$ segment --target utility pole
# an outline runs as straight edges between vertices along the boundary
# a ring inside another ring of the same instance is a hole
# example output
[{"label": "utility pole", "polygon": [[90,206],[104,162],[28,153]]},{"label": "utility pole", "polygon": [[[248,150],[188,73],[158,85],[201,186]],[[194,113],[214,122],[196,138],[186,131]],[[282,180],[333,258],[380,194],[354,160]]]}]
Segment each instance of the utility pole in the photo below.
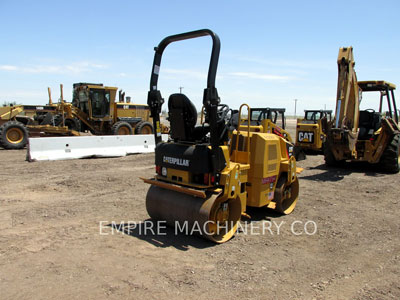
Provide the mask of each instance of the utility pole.
[{"label": "utility pole", "polygon": [[296,119],[296,115],[297,103],[298,99],[294,99],[295,105],[294,115]]},{"label": "utility pole", "polygon": [[179,87],[180,93],[181,95],[182,93],[182,89],[185,87]]}]

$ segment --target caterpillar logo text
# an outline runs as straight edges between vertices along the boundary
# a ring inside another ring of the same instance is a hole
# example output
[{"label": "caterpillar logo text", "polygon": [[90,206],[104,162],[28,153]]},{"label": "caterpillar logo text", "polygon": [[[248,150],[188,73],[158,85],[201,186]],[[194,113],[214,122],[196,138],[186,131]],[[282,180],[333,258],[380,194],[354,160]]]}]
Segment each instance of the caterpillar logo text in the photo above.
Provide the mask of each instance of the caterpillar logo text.
[{"label": "caterpillar logo text", "polygon": [[311,143],[313,142],[314,134],[313,132],[299,132],[298,137],[298,141],[301,142],[306,142]]},{"label": "caterpillar logo text", "polygon": [[163,158],[163,162],[166,163],[174,165],[189,167],[189,160],[185,159],[178,158],[165,156]]}]

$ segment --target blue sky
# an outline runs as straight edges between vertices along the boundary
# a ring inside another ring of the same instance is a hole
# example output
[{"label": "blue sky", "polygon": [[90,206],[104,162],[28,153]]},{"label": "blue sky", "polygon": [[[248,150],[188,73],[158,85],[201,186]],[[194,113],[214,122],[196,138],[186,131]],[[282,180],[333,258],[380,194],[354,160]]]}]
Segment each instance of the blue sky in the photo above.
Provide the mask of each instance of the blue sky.
[{"label": "blue sky", "polygon": [[[203,28],[208,28],[216,32],[221,40],[221,51],[216,83],[222,102],[235,108],[245,101],[254,107],[285,107],[289,115],[294,113],[294,99],[298,99],[297,108],[298,115],[305,109],[335,108],[337,76],[337,56],[339,47],[353,45],[358,80],[383,79],[400,85],[400,60],[399,56],[400,40],[399,1],[342,1],[230,1],[224,0],[204,1],[101,1],[18,1],[0,0],[0,104],[7,100],[27,104],[43,104],[47,102],[47,86],[52,87],[54,100],[59,97],[59,84],[63,83],[65,99],[70,100],[73,82],[99,82],[122,89],[138,103],[146,103],[151,67],[154,53],[153,49],[165,36]],[[164,98],[184,87],[183,92],[200,108],[205,84],[212,40],[207,37],[173,44],[166,48],[161,67],[159,86]],[[362,107],[377,107],[375,97],[366,97]],[[396,90],[396,99],[400,96]]]}]

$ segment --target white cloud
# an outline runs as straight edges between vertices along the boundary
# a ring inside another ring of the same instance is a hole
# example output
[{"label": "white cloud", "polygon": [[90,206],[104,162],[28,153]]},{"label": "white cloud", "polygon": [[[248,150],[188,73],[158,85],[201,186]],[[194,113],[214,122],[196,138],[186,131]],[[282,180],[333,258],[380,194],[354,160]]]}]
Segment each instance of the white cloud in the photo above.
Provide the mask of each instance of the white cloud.
[{"label": "white cloud", "polygon": [[263,74],[248,72],[232,72],[227,74],[229,75],[244,78],[256,79],[268,81],[287,81],[293,79],[292,77],[286,76],[277,75],[267,74]]},{"label": "white cloud", "polygon": [[1,65],[0,68],[0,70],[11,71],[15,71],[19,68],[18,67],[10,65]]},{"label": "white cloud", "polygon": [[66,65],[38,65],[19,67],[21,66],[5,65],[0,65],[0,70],[6,71],[10,71],[22,73],[40,73],[55,74],[74,73],[74,74],[91,72],[96,71],[102,69],[106,69],[107,67],[106,65],[90,63],[91,62],[76,62]]}]

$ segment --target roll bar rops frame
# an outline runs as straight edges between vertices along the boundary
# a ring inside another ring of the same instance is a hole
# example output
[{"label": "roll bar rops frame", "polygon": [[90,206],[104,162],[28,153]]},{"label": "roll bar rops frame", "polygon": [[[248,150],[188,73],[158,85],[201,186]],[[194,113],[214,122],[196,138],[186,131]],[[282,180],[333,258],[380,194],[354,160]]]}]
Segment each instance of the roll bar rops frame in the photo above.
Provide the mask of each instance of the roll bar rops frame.
[{"label": "roll bar rops frame", "polygon": [[[154,48],[155,52],[150,82],[150,89],[148,93],[148,98],[147,102],[150,108],[151,114],[153,121],[155,140],[156,146],[161,140],[160,115],[162,106],[164,101],[157,86],[162,56],[165,49],[169,44],[174,42],[206,36],[210,36],[213,42],[207,80],[207,87],[204,91],[203,96],[203,104],[208,117],[210,128],[210,140],[213,154],[213,160],[216,158],[220,141],[217,129],[217,111],[219,102],[220,102],[217,90],[215,86],[216,75],[220,50],[220,40],[217,34],[208,29],[202,29],[200,30],[174,35],[168,36],[161,41],[158,46]],[[214,167],[218,162],[213,161]]]}]

